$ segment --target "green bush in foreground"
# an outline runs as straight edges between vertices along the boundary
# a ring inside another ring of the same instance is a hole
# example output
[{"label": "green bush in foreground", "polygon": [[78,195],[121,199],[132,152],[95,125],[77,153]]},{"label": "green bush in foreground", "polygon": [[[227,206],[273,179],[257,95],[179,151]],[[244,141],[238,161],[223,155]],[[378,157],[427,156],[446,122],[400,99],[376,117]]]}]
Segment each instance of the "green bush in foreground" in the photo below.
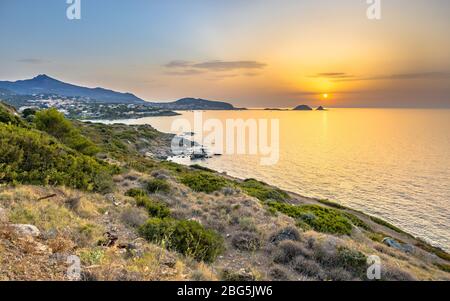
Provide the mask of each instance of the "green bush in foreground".
[{"label": "green bush in foreground", "polygon": [[222,237],[213,231],[205,229],[198,223],[194,221],[188,221],[184,220],[180,221],[168,218],[163,219],[157,218],[151,218],[139,230],[140,234],[149,241],[165,245],[168,249],[176,251],[187,256],[190,256],[199,261],[212,262],[220,254],[223,249],[223,241]]},{"label": "green bush in foreground", "polygon": [[366,270],[367,264],[367,257],[362,253],[356,250],[354,250],[344,247],[340,247],[337,252],[338,262],[337,264],[344,268],[357,274],[362,273]]},{"label": "green bush in foreground", "polygon": [[0,123],[0,182],[15,183],[23,183],[39,185],[64,185],[69,187],[91,191],[107,192],[111,189],[112,182],[111,175],[114,171],[112,167],[93,158],[79,153],[58,142],[57,140],[42,132]]},{"label": "green bush in foreground", "polygon": [[255,197],[261,201],[267,201],[271,200],[276,201],[284,201],[290,199],[289,195],[285,192],[279,189],[271,187],[264,183],[253,179],[248,179],[241,183],[240,182],[240,186],[248,195]]},{"label": "green bush in foreground", "polygon": [[280,212],[297,219],[313,228],[316,231],[325,233],[345,235],[350,235],[352,229],[352,225],[348,218],[347,218],[339,211],[334,209],[322,207],[317,205],[311,205],[297,206],[284,203],[274,202],[269,202],[268,206],[275,209]]},{"label": "green bush in foreground", "polygon": [[64,144],[75,150],[87,155],[95,155],[99,150],[92,141],[81,135],[79,131],[73,126],[72,122],[65,118],[64,115],[52,107],[51,109],[40,111],[35,114],[34,122],[37,129],[43,131],[56,138]]},{"label": "green bush in foreground", "polygon": [[224,178],[220,177],[208,172],[202,171],[192,171],[188,172],[181,176],[181,182],[185,185],[189,187],[193,190],[197,192],[201,192],[210,193],[217,191],[228,185],[228,182]]},{"label": "green bush in foreground", "polygon": [[150,216],[155,217],[162,218],[169,217],[170,215],[170,210],[165,204],[151,200],[148,196],[137,196],[135,197],[136,203],[136,205],[140,207],[144,207],[148,212]]},{"label": "green bush in foreground", "polygon": [[24,122],[23,121],[19,116],[15,115],[15,109],[11,107],[10,106],[0,102],[0,122],[2,123],[14,125],[19,126],[24,126]]}]

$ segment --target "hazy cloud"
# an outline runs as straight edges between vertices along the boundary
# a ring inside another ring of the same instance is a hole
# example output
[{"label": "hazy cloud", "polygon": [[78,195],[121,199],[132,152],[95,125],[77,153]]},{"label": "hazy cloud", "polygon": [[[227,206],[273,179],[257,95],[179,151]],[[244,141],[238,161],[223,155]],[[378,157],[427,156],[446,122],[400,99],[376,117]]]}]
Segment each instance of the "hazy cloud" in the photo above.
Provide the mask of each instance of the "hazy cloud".
[{"label": "hazy cloud", "polygon": [[196,75],[204,73],[204,71],[195,69],[184,69],[186,70],[172,71],[166,72],[167,75],[184,76]]},{"label": "hazy cloud", "polygon": [[318,78],[325,78],[336,79],[349,78],[353,78],[354,76],[350,74],[348,74],[344,72],[328,72],[324,73],[319,73],[311,77]]},{"label": "hazy cloud", "polygon": [[423,79],[450,79],[450,72],[420,72],[416,73],[410,73],[396,74],[377,76],[366,77],[346,78],[338,78],[334,81],[340,82],[351,81],[364,81],[387,80],[400,80]]},{"label": "hazy cloud", "polygon": [[267,64],[255,61],[209,61],[207,62],[199,63],[192,65],[192,67],[197,68],[210,70],[217,71],[226,71],[242,69],[263,69],[266,65]]},{"label": "hazy cloud", "polygon": [[190,62],[181,60],[174,60],[164,65],[165,67],[170,68],[181,68],[190,67],[192,64]]},{"label": "hazy cloud", "polygon": [[[200,74],[206,72],[229,72],[242,70],[247,71],[244,75],[249,76],[255,76],[260,74],[256,72],[251,72],[251,70],[260,70],[266,67],[265,63],[254,61],[223,61],[219,60],[202,62],[192,62],[181,60],[174,60],[164,65],[164,67],[171,69],[176,69],[176,71],[172,71],[165,73],[172,75],[193,75]],[[221,78],[232,77],[228,74],[221,76]],[[239,74],[233,74],[233,76],[237,76]]]}]

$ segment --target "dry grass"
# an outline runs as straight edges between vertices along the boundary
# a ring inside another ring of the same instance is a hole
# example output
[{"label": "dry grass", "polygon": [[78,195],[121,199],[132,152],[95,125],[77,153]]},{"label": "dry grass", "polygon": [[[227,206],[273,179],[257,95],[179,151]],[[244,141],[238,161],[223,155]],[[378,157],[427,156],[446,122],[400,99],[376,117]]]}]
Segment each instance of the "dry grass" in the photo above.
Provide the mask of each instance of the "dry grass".
[{"label": "dry grass", "polygon": [[[9,231],[3,231],[0,246],[1,274],[4,279],[33,280],[65,280],[66,262],[54,259],[57,254],[79,254],[83,263],[83,280],[210,280],[229,279],[294,280],[322,280],[343,281],[364,279],[362,274],[356,273],[351,264],[359,253],[379,256],[385,269],[383,276],[385,280],[410,280],[449,279],[449,274],[436,267],[436,258],[419,249],[412,254],[405,254],[372,240],[362,231],[352,231],[351,235],[339,237],[310,230],[305,232],[296,227],[296,220],[281,214],[271,214],[261,202],[238,191],[220,191],[214,194],[197,193],[176,182],[170,174],[158,169],[152,176],[164,178],[171,186],[170,194],[155,194],[154,199],[169,206],[173,217],[196,220],[205,227],[217,230],[225,240],[226,250],[212,265],[199,263],[138,239],[134,227],[138,226],[146,219],[146,213],[135,207],[134,199],[123,195],[131,187],[139,187],[151,176],[133,172],[114,178],[118,186],[116,192],[105,196],[79,192],[63,188],[24,186],[0,188],[0,202],[11,222],[37,225],[43,236],[33,241],[20,240]],[[103,234],[112,229],[120,235],[115,247],[99,247],[97,243],[105,239]],[[55,193],[56,197],[38,201],[38,199]],[[49,249],[46,255],[41,250],[43,245]],[[349,251],[342,256],[342,248]],[[32,266],[33,271],[29,271],[26,265]],[[250,247],[240,246],[248,242]],[[131,243],[133,248],[123,247]]]}]

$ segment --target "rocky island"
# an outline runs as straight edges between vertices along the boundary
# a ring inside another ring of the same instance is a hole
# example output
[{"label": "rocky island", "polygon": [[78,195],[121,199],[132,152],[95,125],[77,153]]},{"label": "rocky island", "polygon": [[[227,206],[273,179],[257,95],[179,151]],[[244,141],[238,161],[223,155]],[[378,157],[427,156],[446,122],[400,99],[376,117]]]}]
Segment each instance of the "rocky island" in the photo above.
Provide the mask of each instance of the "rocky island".
[{"label": "rocky island", "polygon": [[296,111],[312,111],[312,108],[310,106],[306,105],[300,105],[296,106],[293,110]]}]

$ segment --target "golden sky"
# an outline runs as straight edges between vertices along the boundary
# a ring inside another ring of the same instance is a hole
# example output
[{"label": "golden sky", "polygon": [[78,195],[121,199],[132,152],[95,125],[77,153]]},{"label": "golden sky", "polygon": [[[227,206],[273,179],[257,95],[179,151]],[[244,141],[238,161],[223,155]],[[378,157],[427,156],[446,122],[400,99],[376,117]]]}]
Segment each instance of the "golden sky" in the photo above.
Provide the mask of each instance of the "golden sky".
[{"label": "golden sky", "polygon": [[62,80],[93,87],[99,86],[133,93],[149,101],[168,101],[183,97],[197,97],[228,101],[238,106],[255,107],[291,107],[301,103],[330,106],[450,106],[450,0],[408,0],[382,1],[382,20],[369,20],[366,15],[368,4],[360,0],[229,0],[153,1],[137,0],[130,2],[101,0],[83,2],[81,20],[70,21],[65,18],[65,1],[51,0],[44,4],[30,0],[3,0],[0,4],[0,34],[7,43],[0,50],[0,80],[11,80],[27,78],[43,73]]}]

